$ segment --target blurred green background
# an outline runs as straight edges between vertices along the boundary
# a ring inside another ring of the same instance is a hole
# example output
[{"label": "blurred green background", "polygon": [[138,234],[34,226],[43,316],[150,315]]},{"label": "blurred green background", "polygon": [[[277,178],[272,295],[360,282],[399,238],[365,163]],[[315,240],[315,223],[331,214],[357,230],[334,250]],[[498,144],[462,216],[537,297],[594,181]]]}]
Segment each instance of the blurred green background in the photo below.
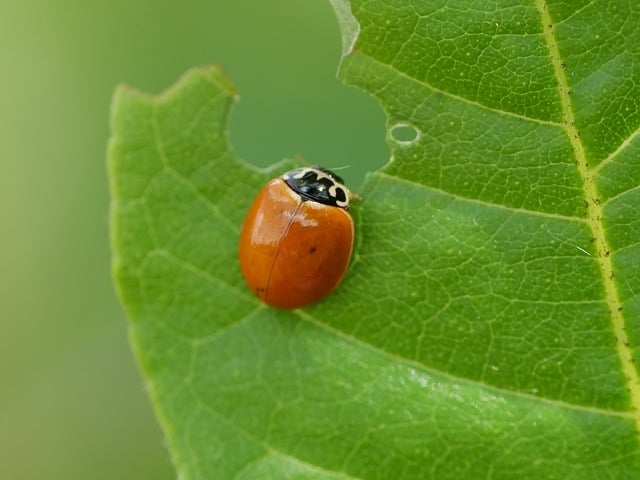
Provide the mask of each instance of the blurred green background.
[{"label": "blurred green background", "polygon": [[383,165],[389,153],[384,142],[384,115],[375,101],[360,91],[342,85],[335,77],[341,51],[339,29],[328,0],[273,0],[269,2],[242,0],[217,0],[184,2],[128,1],[95,2],[34,0],[21,2],[0,0],[0,269],[0,479],[172,479],[174,473],[128,346],[125,318],[114,294],[109,273],[108,217],[108,186],[105,170],[109,104],[115,85],[123,81],[150,92],[161,92],[191,66],[222,63],[242,98],[231,118],[231,139],[240,157],[262,166],[299,153],[306,161],[331,167],[353,165],[340,173],[356,191],[365,172]]}]

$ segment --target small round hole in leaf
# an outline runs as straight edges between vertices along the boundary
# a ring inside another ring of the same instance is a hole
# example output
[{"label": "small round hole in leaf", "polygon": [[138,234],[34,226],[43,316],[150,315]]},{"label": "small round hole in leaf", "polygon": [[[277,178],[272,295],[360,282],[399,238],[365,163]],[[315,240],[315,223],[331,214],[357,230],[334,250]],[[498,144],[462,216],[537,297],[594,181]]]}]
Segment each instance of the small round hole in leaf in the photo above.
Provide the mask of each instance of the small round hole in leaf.
[{"label": "small round hole in leaf", "polygon": [[391,128],[390,132],[392,139],[398,143],[406,144],[415,142],[419,137],[419,132],[417,128],[410,124],[406,123],[398,123]]}]

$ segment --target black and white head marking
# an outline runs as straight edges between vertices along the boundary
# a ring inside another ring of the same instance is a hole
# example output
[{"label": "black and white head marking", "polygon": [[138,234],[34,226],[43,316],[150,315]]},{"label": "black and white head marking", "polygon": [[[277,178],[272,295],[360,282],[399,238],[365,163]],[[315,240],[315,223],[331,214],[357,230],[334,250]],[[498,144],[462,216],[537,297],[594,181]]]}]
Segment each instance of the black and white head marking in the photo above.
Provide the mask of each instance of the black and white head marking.
[{"label": "black and white head marking", "polygon": [[339,176],[330,171],[317,166],[312,166],[293,170],[284,174],[282,178],[286,184],[303,198],[303,200],[311,200],[320,203],[349,210],[349,190],[345,187],[344,182]]}]

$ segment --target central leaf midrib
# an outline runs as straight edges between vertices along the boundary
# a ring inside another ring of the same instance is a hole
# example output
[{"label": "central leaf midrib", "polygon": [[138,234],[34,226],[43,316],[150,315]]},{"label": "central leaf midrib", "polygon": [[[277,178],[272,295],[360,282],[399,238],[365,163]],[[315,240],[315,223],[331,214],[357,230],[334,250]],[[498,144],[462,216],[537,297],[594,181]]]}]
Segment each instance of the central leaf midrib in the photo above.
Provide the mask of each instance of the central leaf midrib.
[{"label": "central leaf midrib", "polygon": [[537,0],[537,6],[540,13],[543,31],[554,73],[557,81],[561,102],[564,124],[564,129],[573,149],[587,207],[586,220],[592,232],[605,293],[605,298],[610,311],[612,328],[615,336],[617,351],[630,394],[631,407],[636,424],[636,429],[640,432],[640,378],[633,362],[629,339],[625,330],[622,307],[614,277],[611,250],[605,234],[603,206],[596,185],[596,177],[600,169],[589,168],[586,154],[575,119],[570,96],[570,88],[565,74],[564,63],[554,31],[554,24],[551,18],[546,0]]}]

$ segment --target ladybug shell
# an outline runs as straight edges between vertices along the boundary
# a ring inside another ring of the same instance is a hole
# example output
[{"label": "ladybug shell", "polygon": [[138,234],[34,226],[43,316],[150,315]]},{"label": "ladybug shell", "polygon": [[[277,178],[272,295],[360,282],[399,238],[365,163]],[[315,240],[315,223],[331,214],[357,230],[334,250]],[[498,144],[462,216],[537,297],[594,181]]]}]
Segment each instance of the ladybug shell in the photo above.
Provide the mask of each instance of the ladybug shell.
[{"label": "ladybug shell", "polygon": [[262,301],[273,307],[290,309],[306,306],[322,299],[334,290],[343,278],[349,263],[353,247],[354,231],[353,220],[346,209],[321,203],[302,197],[288,186],[281,177],[267,184],[260,192],[250,208],[241,230],[239,246],[240,267],[248,285]]}]

